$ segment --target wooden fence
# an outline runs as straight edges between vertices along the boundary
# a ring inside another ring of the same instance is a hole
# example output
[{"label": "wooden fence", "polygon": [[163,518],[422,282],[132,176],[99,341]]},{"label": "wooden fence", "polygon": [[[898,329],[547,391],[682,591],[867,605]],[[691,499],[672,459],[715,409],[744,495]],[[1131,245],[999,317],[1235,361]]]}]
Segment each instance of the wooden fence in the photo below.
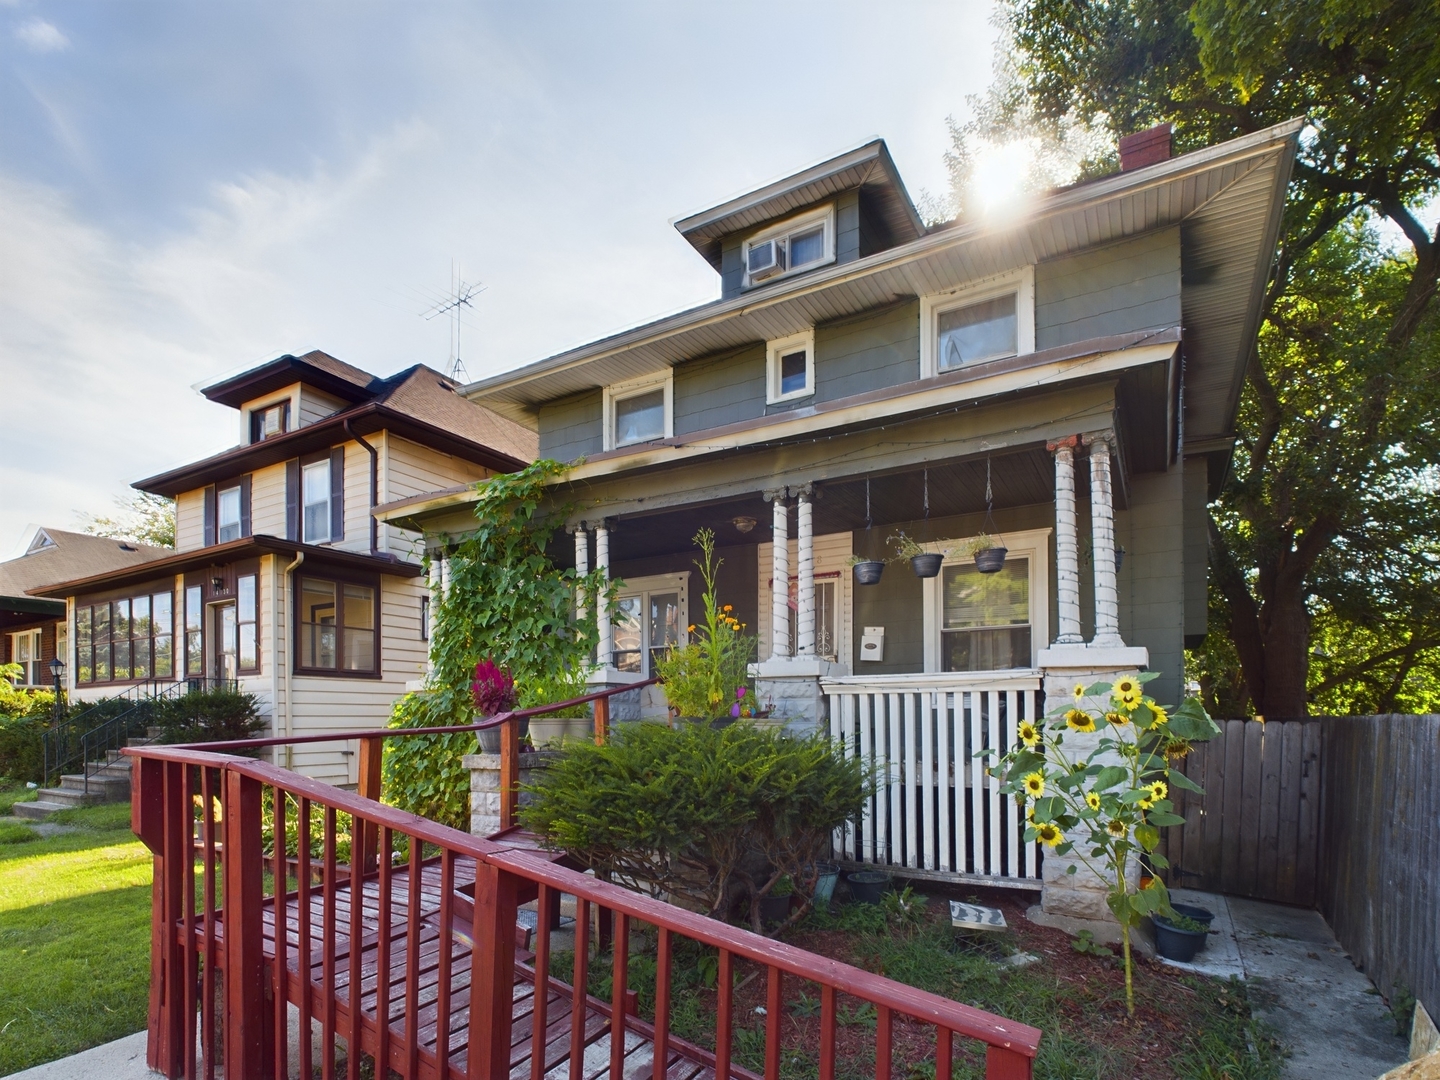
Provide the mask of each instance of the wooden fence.
[{"label": "wooden fence", "polygon": [[1252,720],[1220,721],[1221,736],[1196,748],[1176,767],[1206,791],[1202,797],[1173,786],[1177,812],[1188,818],[1184,827],[1166,829],[1163,852],[1173,866],[1167,876],[1170,884],[1311,907],[1316,904],[1319,863],[1321,784],[1321,724],[1314,720],[1259,723]]},{"label": "wooden fence", "polygon": [[1318,906],[1347,952],[1389,999],[1402,986],[1423,1002],[1432,1016],[1440,1016],[1440,715],[1382,715],[1323,719],[1323,811]]}]

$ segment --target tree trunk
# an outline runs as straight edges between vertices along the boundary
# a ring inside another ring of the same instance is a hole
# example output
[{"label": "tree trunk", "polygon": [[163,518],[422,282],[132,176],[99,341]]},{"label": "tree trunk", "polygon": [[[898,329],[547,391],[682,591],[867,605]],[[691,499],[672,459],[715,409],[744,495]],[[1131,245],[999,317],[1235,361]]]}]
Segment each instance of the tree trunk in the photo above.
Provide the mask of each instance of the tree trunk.
[{"label": "tree trunk", "polygon": [[1282,581],[1277,588],[1277,595],[1267,598],[1262,612],[1265,683],[1263,695],[1253,695],[1257,714],[1268,719],[1288,719],[1306,717],[1308,700],[1307,681],[1309,665],[1309,616],[1306,608],[1303,582]]}]

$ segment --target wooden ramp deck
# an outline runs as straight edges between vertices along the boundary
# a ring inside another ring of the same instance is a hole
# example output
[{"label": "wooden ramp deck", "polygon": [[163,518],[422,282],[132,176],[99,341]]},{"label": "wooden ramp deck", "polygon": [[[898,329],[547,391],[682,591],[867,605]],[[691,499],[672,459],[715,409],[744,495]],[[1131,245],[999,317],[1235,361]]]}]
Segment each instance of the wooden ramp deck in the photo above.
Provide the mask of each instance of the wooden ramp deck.
[{"label": "wooden ramp deck", "polygon": [[[466,1078],[473,947],[470,932],[476,861],[460,855],[454,861],[450,900],[446,905],[439,858],[422,863],[418,891],[419,932],[415,965],[411,964],[409,934],[412,885],[408,866],[388,873],[388,904],[382,905],[382,885],[375,871],[361,879],[358,921],[354,890],[342,866],[331,890],[322,882],[283,896],[283,948],[276,949],[276,898],[266,898],[263,909],[266,982],[271,985],[277,955],[284,957],[286,999],[323,1032],[347,1040],[354,1029],[355,972],[359,978],[359,1041],[362,1052],[409,1076]],[[534,1076],[532,1055],[541,1054],[541,1075],[551,1080],[607,1080],[611,1076],[612,1010],[608,1002],[586,995],[577,1048],[574,991],[569,984],[552,977],[546,986],[545,1027],[537,1049],[534,953],[517,946],[514,967],[510,1076],[517,1080]],[[632,993],[620,1073],[624,1080],[654,1080],[654,1028],[635,1015]],[[715,1080],[715,1055],[670,1035],[664,1080]],[[217,967],[223,966],[224,914],[217,910],[213,929]],[[729,1075],[743,1080],[761,1080],[757,1075],[732,1064]],[[193,927],[197,952],[206,955],[203,927]],[[442,1069],[439,1048],[447,1042],[450,1052]],[[526,942],[529,930],[517,926],[517,941]],[[418,1046],[411,1046],[411,1031],[418,1033]],[[448,934],[441,925],[448,909]],[[579,1067],[571,1067],[578,1048]]]}]

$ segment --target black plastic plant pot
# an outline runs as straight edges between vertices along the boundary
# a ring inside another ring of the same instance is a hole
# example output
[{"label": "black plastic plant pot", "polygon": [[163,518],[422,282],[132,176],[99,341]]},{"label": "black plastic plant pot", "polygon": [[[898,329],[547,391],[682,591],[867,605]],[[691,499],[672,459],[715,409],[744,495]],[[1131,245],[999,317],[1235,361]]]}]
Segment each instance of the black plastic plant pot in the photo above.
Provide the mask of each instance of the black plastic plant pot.
[{"label": "black plastic plant pot", "polygon": [[975,552],[974,561],[977,568],[981,573],[989,574],[999,572],[1003,567],[1008,551],[1006,547],[994,547]]},{"label": "black plastic plant pot", "polygon": [[938,553],[927,553],[911,557],[910,561],[914,572],[917,578],[926,579],[938,576],[945,555]]},{"label": "black plastic plant pot", "polygon": [[762,925],[774,925],[782,922],[789,916],[791,905],[791,895],[782,896],[766,895],[759,900]]},{"label": "black plastic plant pot", "polygon": [[1192,919],[1205,925],[1208,930],[1213,922],[1214,914],[1207,909],[1198,906],[1179,903],[1175,903],[1170,906],[1176,914]]},{"label": "black plastic plant pot", "polygon": [[878,904],[890,884],[890,874],[876,871],[856,871],[848,874],[846,879],[853,899],[859,903]]},{"label": "black plastic plant pot", "polygon": [[1183,963],[1191,962],[1206,942],[1207,932],[1183,930],[1170,924],[1163,916],[1157,915],[1152,918],[1157,953],[1163,958]]},{"label": "black plastic plant pot", "polygon": [[853,567],[856,583],[862,585],[873,585],[879,582],[885,565],[883,561],[870,560],[857,563]]}]

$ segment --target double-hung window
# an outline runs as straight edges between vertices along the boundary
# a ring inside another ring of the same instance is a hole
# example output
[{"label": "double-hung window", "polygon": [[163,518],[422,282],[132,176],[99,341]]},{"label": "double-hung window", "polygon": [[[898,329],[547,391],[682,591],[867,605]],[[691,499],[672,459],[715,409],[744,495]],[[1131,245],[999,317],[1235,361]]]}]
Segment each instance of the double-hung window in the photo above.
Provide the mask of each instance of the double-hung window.
[{"label": "double-hung window", "polygon": [[296,668],[314,673],[372,675],[378,672],[377,584],[302,576],[296,584],[299,631],[297,642]]},{"label": "double-hung window", "polygon": [[1039,650],[1048,645],[1048,560],[1050,529],[1006,533],[1007,558],[998,573],[983,573],[977,568],[963,541],[947,540],[926,545],[937,551],[950,550],[938,577],[924,582],[925,668],[927,672],[997,671],[1034,668]]},{"label": "double-hung window", "polygon": [[688,574],[657,575],[628,582],[618,598],[613,623],[614,650],[610,663],[615,669],[648,677],[655,672],[654,662],[671,648],[685,643]]},{"label": "double-hung window", "polygon": [[331,465],[328,459],[304,465],[302,469],[302,493],[303,541],[307,543],[328,543],[331,539]]},{"label": "double-hung window", "polygon": [[242,494],[239,485],[217,491],[217,539],[220,544],[240,539],[242,535]]},{"label": "double-hung window", "polygon": [[767,404],[776,404],[811,396],[815,393],[814,333],[813,329],[794,335],[767,343]]},{"label": "double-hung window", "polygon": [[44,684],[45,676],[41,662],[41,630],[35,629],[22,631],[11,635],[11,660],[22,669],[17,681],[17,685],[39,686]]},{"label": "double-hung window", "polygon": [[673,436],[673,382],[669,370],[662,374],[607,387],[604,393],[604,449],[609,450],[665,439]]},{"label": "double-hung window", "polygon": [[835,261],[835,216],[833,206],[826,206],[768,227],[748,238],[742,245],[743,285],[748,288],[773,280],[816,268]]},{"label": "double-hung window", "polygon": [[1026,267],[946,294],[923,297],[921,301],[922,340],[921,347],[921,376],[932,377],[990,361],[1034,352],[1034,308],[1033,267]]}]

